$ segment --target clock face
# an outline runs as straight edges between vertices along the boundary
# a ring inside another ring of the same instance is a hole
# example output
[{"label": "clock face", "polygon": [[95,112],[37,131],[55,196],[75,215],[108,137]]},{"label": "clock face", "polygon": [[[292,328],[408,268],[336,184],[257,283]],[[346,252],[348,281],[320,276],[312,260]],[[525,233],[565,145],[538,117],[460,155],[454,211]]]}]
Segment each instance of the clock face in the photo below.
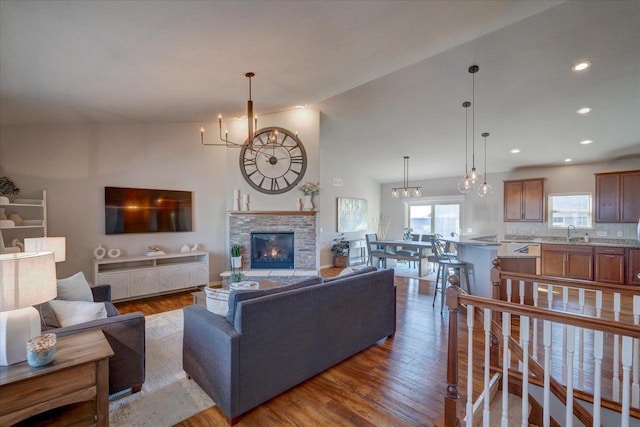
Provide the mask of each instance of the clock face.
[{"label": "clock face", "polygon": [[258,130],[251,144],[248,140],[242,148],[239,160],[241,172],[246,181],[255,189],[263,193],[272,194],[281,194],[295,188],[306,172],[307,160],[305,148],[296,135],[285,129],[277,127],[269,127]]}]

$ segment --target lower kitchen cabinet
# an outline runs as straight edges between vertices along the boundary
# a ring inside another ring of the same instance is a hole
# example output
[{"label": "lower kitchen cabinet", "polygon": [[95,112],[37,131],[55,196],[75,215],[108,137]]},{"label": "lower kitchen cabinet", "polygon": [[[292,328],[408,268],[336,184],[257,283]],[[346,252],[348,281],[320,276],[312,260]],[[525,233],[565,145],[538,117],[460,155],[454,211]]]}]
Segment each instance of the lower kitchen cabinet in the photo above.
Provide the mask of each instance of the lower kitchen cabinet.
[{"label": "lower kitchen cabinet", "polygon": [[593,248],[589,246],[559,245],[541,245],[542,267],[542,274],[544,275],[587,280],[593,280]]},{"label": "lower kitchen cabinet", "polygon": [[619,284],[625,284],[625,249],[620,247],[594,247],[595,261],[595,281]]},{"label": "lower kitchen cabinet", "polygon": [[627,284],[640,286],[640,249],[628,249],[627,266]]}]

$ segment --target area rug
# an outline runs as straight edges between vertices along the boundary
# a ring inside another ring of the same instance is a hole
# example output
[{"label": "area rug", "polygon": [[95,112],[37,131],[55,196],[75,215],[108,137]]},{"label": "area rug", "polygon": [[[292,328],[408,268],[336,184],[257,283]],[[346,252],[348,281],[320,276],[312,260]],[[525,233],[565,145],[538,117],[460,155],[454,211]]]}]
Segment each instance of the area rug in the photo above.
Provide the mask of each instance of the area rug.
[{"label": "area rug", "polygon": [[[414,266],[413,262],[410,266],[408,262],[397,262],[392,268],[394,269],[395,275],[404,277],[415,278],[419,278],[424,280],[435,281],[437,275],[433,272],[429,271],[425,268],[423,271],[423,276],[418,276],[418,268]],[[390,259],[389,262],[389,267],[391,267]]]},{"label": "area rug", "polygon": [[146,317],[146,378],[141,392],[119,396],[112,396],[109,405],[110,426],[171,426],[215,405],[213,401],[201,390],[193,380],[187,379],[182,367],[183,310],[179,309]]}]

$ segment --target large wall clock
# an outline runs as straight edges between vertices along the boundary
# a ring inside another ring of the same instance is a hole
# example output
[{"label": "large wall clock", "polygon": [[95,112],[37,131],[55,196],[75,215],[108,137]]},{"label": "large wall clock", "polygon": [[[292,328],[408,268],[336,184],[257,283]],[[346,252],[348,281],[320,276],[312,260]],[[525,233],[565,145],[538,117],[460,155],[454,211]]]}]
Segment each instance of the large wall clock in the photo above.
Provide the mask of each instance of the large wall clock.
[{"label": "large wall clock", "polygon": [[307,166],[307,157],[305,149],[302,143],[296,135],[286,129],[277,127],[268,127],[260,130],[256,133],[252,141],[247,141],[242,147],[239,160],[240,169],[244,178],[251,187],[263,193],[270,194],[281,194],[287,192],[296,187],[305,174]]}]

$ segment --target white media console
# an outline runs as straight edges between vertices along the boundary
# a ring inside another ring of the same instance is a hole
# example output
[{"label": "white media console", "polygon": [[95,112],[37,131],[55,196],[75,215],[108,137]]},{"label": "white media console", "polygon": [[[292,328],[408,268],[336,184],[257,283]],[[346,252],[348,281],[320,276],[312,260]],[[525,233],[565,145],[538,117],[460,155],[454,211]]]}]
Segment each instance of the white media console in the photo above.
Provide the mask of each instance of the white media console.
[{"label": "white media console", "polygon": [[94,284],[111,284],[112,301],[132,299],[159,294],[177,291],[183,289],[209,284],[209,253],[204,251],[196,251],[194,252],[179,252],[153,256],[132,256],[98,259],[94,260]]}]

